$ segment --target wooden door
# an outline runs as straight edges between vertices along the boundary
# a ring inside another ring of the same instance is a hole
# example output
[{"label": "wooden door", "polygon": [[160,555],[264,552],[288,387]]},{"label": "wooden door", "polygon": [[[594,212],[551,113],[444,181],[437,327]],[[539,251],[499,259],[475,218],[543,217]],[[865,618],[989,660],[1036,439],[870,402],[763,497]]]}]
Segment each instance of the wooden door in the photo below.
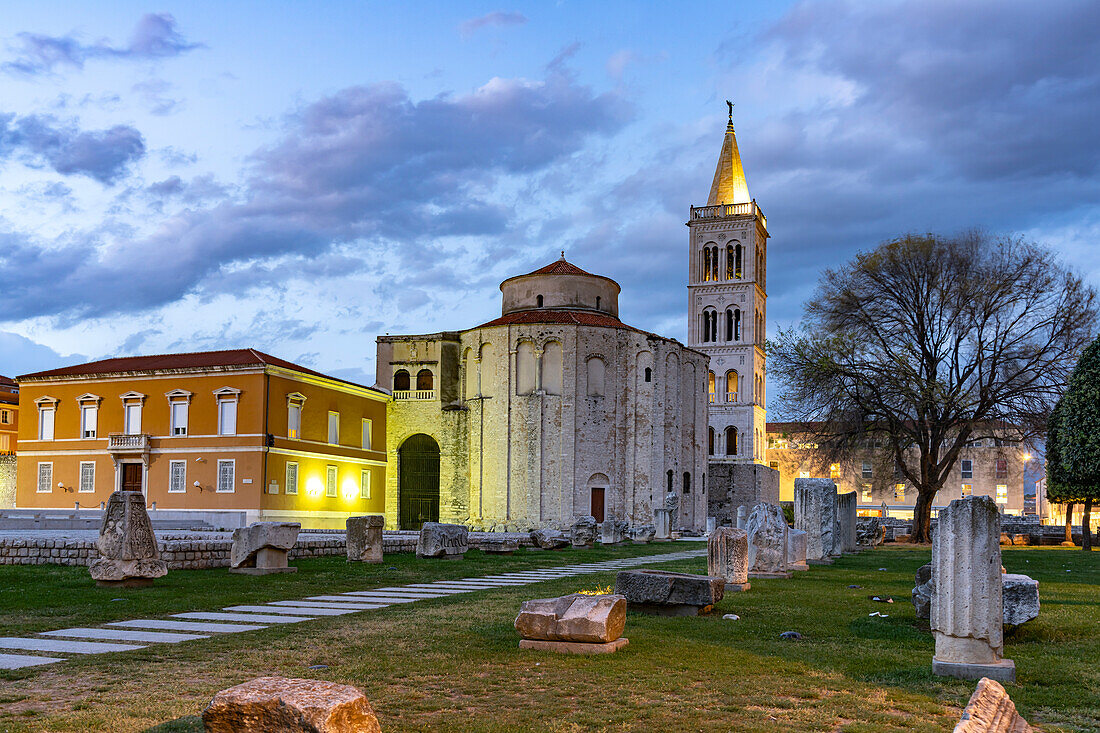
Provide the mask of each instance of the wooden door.
[{"label": "wooden door", "polygon": [[594,517],[597,523],[603,523],[605,516],[605,487],[593,487],[591,490],[591,516]]},{"label": "wooden door", "polygon": [[126,463],[122,465],[122,491],[137,491],[139,492],[143,490],[142,471],[142,465],[134,463]]}]

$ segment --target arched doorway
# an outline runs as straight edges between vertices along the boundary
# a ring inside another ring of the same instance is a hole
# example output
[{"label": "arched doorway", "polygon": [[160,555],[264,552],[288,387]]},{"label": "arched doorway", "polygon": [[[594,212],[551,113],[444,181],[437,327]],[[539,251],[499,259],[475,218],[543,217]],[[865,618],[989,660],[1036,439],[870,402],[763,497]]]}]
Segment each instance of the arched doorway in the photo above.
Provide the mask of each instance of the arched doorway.
[{"label": "arched doorway", "polygon": [[406,530],[419,530],[425,522],[434,522],[439,520],[439,478],[440,450],[435,440],[426,434],[417,434],[408,438],[398,450],[400,475],[399,492],[399,528]]},{"label": "arched doorway", "polygon": [[597,523],[602,523],[605,518],[605,506],[607,489],[609,485],[609,481],[607,476],[601,473],[596,473],[588,480],[588,485],[590,500],[590,515],[595,518]]}]

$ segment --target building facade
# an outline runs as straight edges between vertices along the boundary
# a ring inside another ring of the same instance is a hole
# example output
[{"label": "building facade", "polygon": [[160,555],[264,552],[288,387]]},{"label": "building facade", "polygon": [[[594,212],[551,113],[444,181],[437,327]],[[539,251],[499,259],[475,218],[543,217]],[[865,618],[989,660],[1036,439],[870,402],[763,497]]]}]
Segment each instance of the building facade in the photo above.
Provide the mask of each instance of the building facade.
[{"label": "building facade", "polygon": [[342,527],[350,514],[382,513],[384,504],[386,395],[374,389],[331,377],[251,349],[111,359],[18,377],[25,412],[19,430],[17,506],[23,508],[99,509],[113,491],[121,489],[145,492],[149,508],[168,513],[186,513],[218,523],[236,515],[243,524],[260,519],[298,521],[311,528]]},{"label": "building facade", "polygon": [[[768,458],[770,466],[780,472],[780,500],[792,502],[794,479],[829,475],[835,482],[840,493],[857,491],[857,512],[862,516],[882,516],[884,510],[891,518],[912,519],[917,489],[894,468],[893,457],[878,444],[872,443],[842,464],[830,463],[818,450],[802,423],[768,423]],[[1003,513],[1013,515],[1024,514],[1024,470],[1030,455],[1024,447],[1005,440],[985,439],[973,441],[963,449],[949,479],[937,494],[933,506],[933,512],[946,507],[952,500],[971,495],[992,496]]]},{"label": "building facade", "polygon": [[378,337],[378,386],[392,393],[387,423],[390,472],[386,492],[387,528],[414,528],[429,520],[461,523],[479,529],[529,529],[537,527],[569,527],[578,517],[621,518],[636,525],[650,523],[670,492],[678,495],[681,527],[705,528],[706,356],[675,341],[628,326],[618,318],[618,283],[565,262],[565,257],[549,266],[502,282],[502,317],[465,331]]},{"label": "building facade", "polygon": [[15,500],[16,472],[16,458],[19,418],[19,408],[18,385],[13,379],[0,375],[0,509],[13,507]]},{"label": "building facade", "polygon": [[709,404],[708,456],[711,463],[765,463],[766,306],[767,220],[750,195],[739,155],[731,112],[706,207],[691,207],[689,222],[688,314],[688,346],[710,356],[707,389]]}]

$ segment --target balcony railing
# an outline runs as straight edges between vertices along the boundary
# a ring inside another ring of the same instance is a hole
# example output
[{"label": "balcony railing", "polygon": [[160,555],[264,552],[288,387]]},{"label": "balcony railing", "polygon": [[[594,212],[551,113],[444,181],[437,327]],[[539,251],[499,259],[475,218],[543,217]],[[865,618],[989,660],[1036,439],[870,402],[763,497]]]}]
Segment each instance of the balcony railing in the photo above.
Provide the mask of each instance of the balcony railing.
[{"label": "balcony railing", "polygon": [[431,400],[435,399],[435,390],[395,390],[392,397],[396,400]]},{"label": "balcony railing", "polygon": [[726,204],[698,207],[691,207],[691,221],[710,219],[718,219],[737,216],[759,216],[766,230],[767,227],[766,217],[755,201],[746,203]]},{"label": "balcony railing", "polygon": [[108,437],[108,450],[112,452],[148,452],[150,435],[146,434],[110,434]]}]

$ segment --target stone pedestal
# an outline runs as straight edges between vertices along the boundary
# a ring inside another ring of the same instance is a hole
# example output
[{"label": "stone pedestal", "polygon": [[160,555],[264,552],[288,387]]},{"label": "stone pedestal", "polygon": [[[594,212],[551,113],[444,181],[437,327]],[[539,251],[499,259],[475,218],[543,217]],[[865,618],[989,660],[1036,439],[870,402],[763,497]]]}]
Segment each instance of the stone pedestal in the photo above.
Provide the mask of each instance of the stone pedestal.
[{"label": "stone pedestal", "polygon": [[713,530],[708,540],[708,576],[721,577],[726,581],[725,592],[745,591],[750,588],[748,573],[748,544],[747,533],[740,529],[724,527]]},{"label": "stone pedestal", "polygon": [[781,508],[777,505],[762,502],[755,505],[747,521],[748,563],[749,578],[789,578],[787,549],[788,537],[788,527]]},{"label": "stone pedestal", "polygon": [[853,491],[837,495],[837,523],[839,546],[839,550],[844,553],[856,553],[858,549],[856,538],[857,506],[857,494]]},{"label": "stone pedestal", "polygon": [[468,529],[462,525],[427,522],[421,528],[416,548],[416,557],[424,558],[462,559],[469,547],[468,534]]},{"label": "stone pedestal", "polygon": [[831,479],[815,478],[799,478],[795,480],[794,495],[794,528],[807,532],[807,561],[811,563],[828,558],[839,553],[837,543],[837,496],[835,483]]},{"label": "stone pedestal", "polygon": [[808,565],[806,561],[806,532],[795,529],[788,529],[788,570],[797,571],[804,571],[808,570]]},{"label": "stone pedestal", "polygon": [[167,563],[160,559],[157,544],[145,506],[145,496],[140,492],[118,491],[111,494],[105,509],[97,545],[100,557],[91,563],[88,571],[99,586],[146,587],[152,585],[154,579],[165,576],[168,571]]},{"label": "stone pedestal", "polygon": [[371,515],[367,516],[349,517],[346,521],[346,538],[347,562],[383,563],[383,529],[385,521],[383,516]]},{"label": "stone pedestal", "polygon": [[936,585],[932,596],[930,622],[935,640],[935,654],[932,662],[933,674],[968,679],[987,677],[1000,681],[1015,681],[1015,665],[1011,660],[1003,659],[1003,610],[1000,537],[1000,514],[993,498],[986,496],[971,496],[955,500],[939,513],[932,549],[932,576]]},{"label": "stone pedestal", "polygon": [[601,544],[609,546],[615,546],[625,544],[628,538],[629,528],[629,524],[624,520],[619,520],[609,517],[600,525],[600,536]]},{"label": "stone pedestal", "polygon": [[288,551],[294,547],[300,528],[300,523],[278,522],[260,522],[233,531],[229,573],[259,575],[296,572],[297,568],[288,566]]},{"label": "stone pedestal", "polygon": [[667,510],[659,509],[654,511],[655,529],[655,533],[653,541],[662,542],[666,542],[671,540],[671,530],[669,513]]}]

